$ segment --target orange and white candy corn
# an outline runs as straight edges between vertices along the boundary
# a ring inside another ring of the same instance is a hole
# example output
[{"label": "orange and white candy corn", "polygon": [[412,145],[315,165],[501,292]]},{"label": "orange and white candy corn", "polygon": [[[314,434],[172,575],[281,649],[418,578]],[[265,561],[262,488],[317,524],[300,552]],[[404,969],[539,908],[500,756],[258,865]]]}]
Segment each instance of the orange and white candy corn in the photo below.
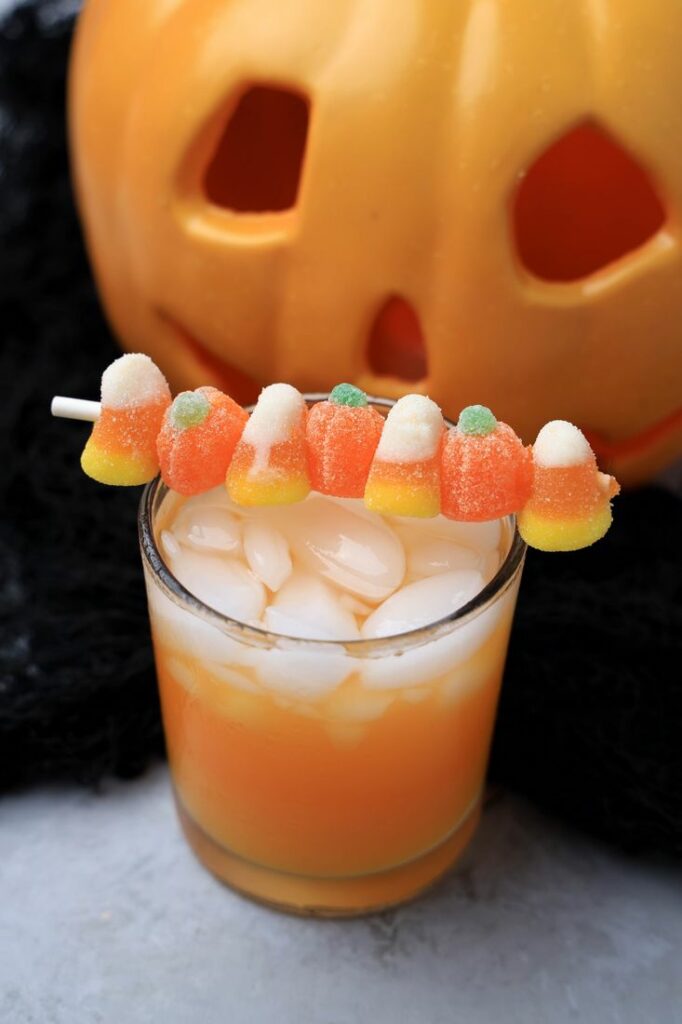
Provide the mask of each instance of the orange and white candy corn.
[{"label": "orange and white candy corn", "polygon": [[109,365],[102,375],[101,388],[101,409],[81,458],[81,466],[86,474],[100,483],[118,486],[132,486],[146,483],[155,477],[159,469],[156,442],[166,409],[171,405],[171,394],[164,376],[148,356],[137,352],[122,356]]},{"label": "orange and white candy corn", "polygon": [[370,470],[364,494],[365,506],[379,513],[405,516],[430,517],[437,515],[440,510],[440,453],[445,430],[443,418],[439,406],[426,396],[414,394],[400,398],[388,413]]},{"label": "orange and white candy corn", "polygon": [[568,551],[587,547],[603,537],[611,525],[612,518],[610,501],[619,491],[619,486],[615,479],[598,471],[594,454],[584,435],[577,427],[567,421],[556,420],[548,423],[541,429],[533,446],[534,471],[530,497],[518,517],[519,532],[529,546],[544,551]]},{"label": "orange and white candy corn", "polygon": [[236,446],[227,474],[226,485],[231,498],[240,505],[265,505],[294,503],[306,497],[310,489],[305,433],[307,410],[303,396],[292,385],[277,383],[264,388]]}]

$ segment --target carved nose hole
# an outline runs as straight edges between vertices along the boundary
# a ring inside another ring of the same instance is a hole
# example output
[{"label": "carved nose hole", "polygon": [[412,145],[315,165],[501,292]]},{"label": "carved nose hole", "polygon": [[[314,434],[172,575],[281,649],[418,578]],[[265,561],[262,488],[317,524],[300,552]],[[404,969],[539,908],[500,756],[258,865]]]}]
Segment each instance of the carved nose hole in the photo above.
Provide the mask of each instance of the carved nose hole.
[{"label": "carved nose hole", "polygon": [[513,209],[513,228],[517,250],[522,263],[535,276],[550,281],[572,281],[591,275],[637,249],[658,232],[665,222],[666,214],[648,173],[637,159],[596,123],[586,122],[577,126],[544,151],[528,170],[517,192]]},{"label": "carved nose hole", "polygon": [[305,154],[309,119],[309,104],[306,97],[282,87],[257,85],[249,88],[241,97],[225,126],[204,175],[204,193],[211,203],[238,213],[264,213],[290,210],[296,205]]},{"label": "carved nose hole", "polygon": [[425,342],[419,319],[412,305],[402,297],[394,296],[387,300],[377,314],[372,327],[368,343],[367,355],[370,368],[377,375],[390,376],[412,382],[420,380],[427,376],[428,364]]}]

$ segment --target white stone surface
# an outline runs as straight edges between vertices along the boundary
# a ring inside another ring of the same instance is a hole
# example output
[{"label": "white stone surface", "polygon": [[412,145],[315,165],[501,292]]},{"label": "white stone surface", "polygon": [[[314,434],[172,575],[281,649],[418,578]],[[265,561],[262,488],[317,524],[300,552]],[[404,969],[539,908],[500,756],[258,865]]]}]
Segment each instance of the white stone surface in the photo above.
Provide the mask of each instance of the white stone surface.
[{"label": "white stone surface", "polygon": [[347,922],[300,920],[272,912],[230,893],[200,867],[182,840],[174,819],[166,771],[160,767],[135,783],[108,784],[100,794],[54,787],[0,800],[0,1021],[10,1024],[188,1024],[565,1024],[677,1024],[682,1021],[682,890],[679,869],[625,858],[548,821],[524,803],[505,795],[490,803],[473,849],[453,876],[426,897],[395,912]]}]

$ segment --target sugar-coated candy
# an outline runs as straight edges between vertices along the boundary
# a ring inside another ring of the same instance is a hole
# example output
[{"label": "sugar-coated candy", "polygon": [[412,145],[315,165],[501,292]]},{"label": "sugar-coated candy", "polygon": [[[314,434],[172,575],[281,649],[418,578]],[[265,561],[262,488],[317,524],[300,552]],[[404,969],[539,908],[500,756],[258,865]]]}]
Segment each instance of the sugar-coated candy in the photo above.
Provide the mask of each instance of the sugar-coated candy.
[{"label": "sugar-coated candy", "polygon": [[486,406],[475,405],[465,408],[460,415],[457,427],[448,431],[442,450],[441,473],[441,510],[445,516],[459,521],[478,522],[495,519],[519,511],[524,505],[530,495],[533,471],[531,453],[507,424],[498,421]]},{"label": "sugar-coated candy", "polygon": [[227,475],[226,485],[231,498],[240,505],[288,504],[304,499],[310,491],[310,484],[305,436],[307,409],[301,393],[288,384],[278,383],[264,388],[236,446]]},{"label": "sugar-coated candy", "polygon": [[586,547],[598,540],[607,532],[612,520],[610,501],[620,490],[615,478],[599,472],[593,452],[581,431],[572,424],[561,420],[555,420],[545,425],[540,431],[533,447],[534,471],[530,498],[518,517],[519,532],[528,545],[543,551],[567,551]]},{"label": "sugar-coated candy", "polygon": [[377,410],[369,405],[364,392],[351,384],[340,384],[333,389],[328,400],[316,403],[308,413],[306,431],[311,487],[321,493],[338,497],[359,498],[363,497],[371,463],[383,429],[384,419]]},{"label": "sugar-coated candy", "polygon": [[131,486],[146,483],[155,477],[159,469],[156,441],[165,412],[171,402],[170,390],[161,372],[147,355],[137,353],[122,355],[103,372],[101,384],[101,410],[81,457],[81,466],[85,473],[100,483],[118,486]]},{"label": "sugar-coated candy", "polygon": [[444,431],[444,423],[440,409],[432,400],[422,395],[412,394],[399,399],[389,412],[371,465],[364,496],[367,507],[381,514],[427,517],[436,516],[440,510],[440,452]]},{"label": "sugar-coated candy", "polygon": [[229,397],[213,387],[207,386],[180,393],[166,412],[157,441],[157,447],[161,474],[165,484],[181,495],[194,495],[223,484],[236,445],[248,420],[248,413]]},{"label": "sugar-coated candy", "polygon": [[[399,529],[406,529],[401,517],[435,517],[439,513],[468,529],[493,527],[504,516],[517,512],[519,533],[528,545],[544,551],[577,550],[600,540],[612,523],[611,500],[620,490],[614,478],[600,472],[587,439],[575,425],[558,419],[542,427],[531,450],[525,447],[513,430],[482,404],[463,408],[456,427],[446,431],[440,408],[425,395],[407,394],[393,405],[385,419],[357,386],[343,382],[309,412],[303,397],[293,386],[279,382],[263,389],[251,416],[230,398],[209,385],[179,394],[172,404],[168,384],[147,355],[127,354],[113,362],[102,375],[101,404],[58,398],[53,403],[53,413],[70,417],[99,415],[80,459],[84,472],[102,483],[123,486],[149,482],[160,469],[166,486],[185,496],[196,495],[225,483],[231,501],[245,506],[287,504],[303,500],[312,489],[340,500],[362,498],[370,512],[398,517]],[[423,554],[430,566],[454,554],[440,550]],[[275,551],[272,530],[261,533]],[[297,520],[312,508],[313,501],[297,512]],[[258,545],[250,552],[258,562]]]},{"label": "sugar-coated candy", "polygon": [[499,423],[489,407],[478,404],[464,407],[460,414],[457,426],[461,433],[468,436],[487,436],[494,432]]}]

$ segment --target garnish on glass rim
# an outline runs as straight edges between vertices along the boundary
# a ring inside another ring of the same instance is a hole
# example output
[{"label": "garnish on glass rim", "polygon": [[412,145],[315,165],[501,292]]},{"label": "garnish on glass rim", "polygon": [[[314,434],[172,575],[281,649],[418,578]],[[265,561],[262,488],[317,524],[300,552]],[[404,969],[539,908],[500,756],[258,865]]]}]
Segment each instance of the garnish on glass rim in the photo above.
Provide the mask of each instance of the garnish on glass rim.
[{"label": "garnish on glass rim", "polygon": [[52,415],[95,422],[81,459],[82,470],[99,482],[117,486],[144,485],[160,472],[165,485],[184,495],[199,494],[224,482],[233,501],[245,505],[290,504],[304,499],[312,489],[335,497],[363,497],[368,508],[383,514],[426,518],[440,514],[455,520],[481,522],[516,513],[520,535],[529,545],[543,551],[576,550],[600,540],[612,522],[610,501],[620,490],[615,478],[599,472],[594,454],[581,430],[564,420],[551,421],[541,429],[533,446],[527,446],[485,406],[473,405],[462,410],[456,427],[447,428],[438,405],[424,395],[407,395],[397,401],[384,419],[359,388],[345,382],[336,386],[327,399],[308,408],[303,395],[289,384],[277,383],[264,388],[251,415],[217,389],[205,386],[172,398],[166,380],[148,356],[133,352],[116,359],[102,374],[101,403],[58,396],[52,402]]}]

